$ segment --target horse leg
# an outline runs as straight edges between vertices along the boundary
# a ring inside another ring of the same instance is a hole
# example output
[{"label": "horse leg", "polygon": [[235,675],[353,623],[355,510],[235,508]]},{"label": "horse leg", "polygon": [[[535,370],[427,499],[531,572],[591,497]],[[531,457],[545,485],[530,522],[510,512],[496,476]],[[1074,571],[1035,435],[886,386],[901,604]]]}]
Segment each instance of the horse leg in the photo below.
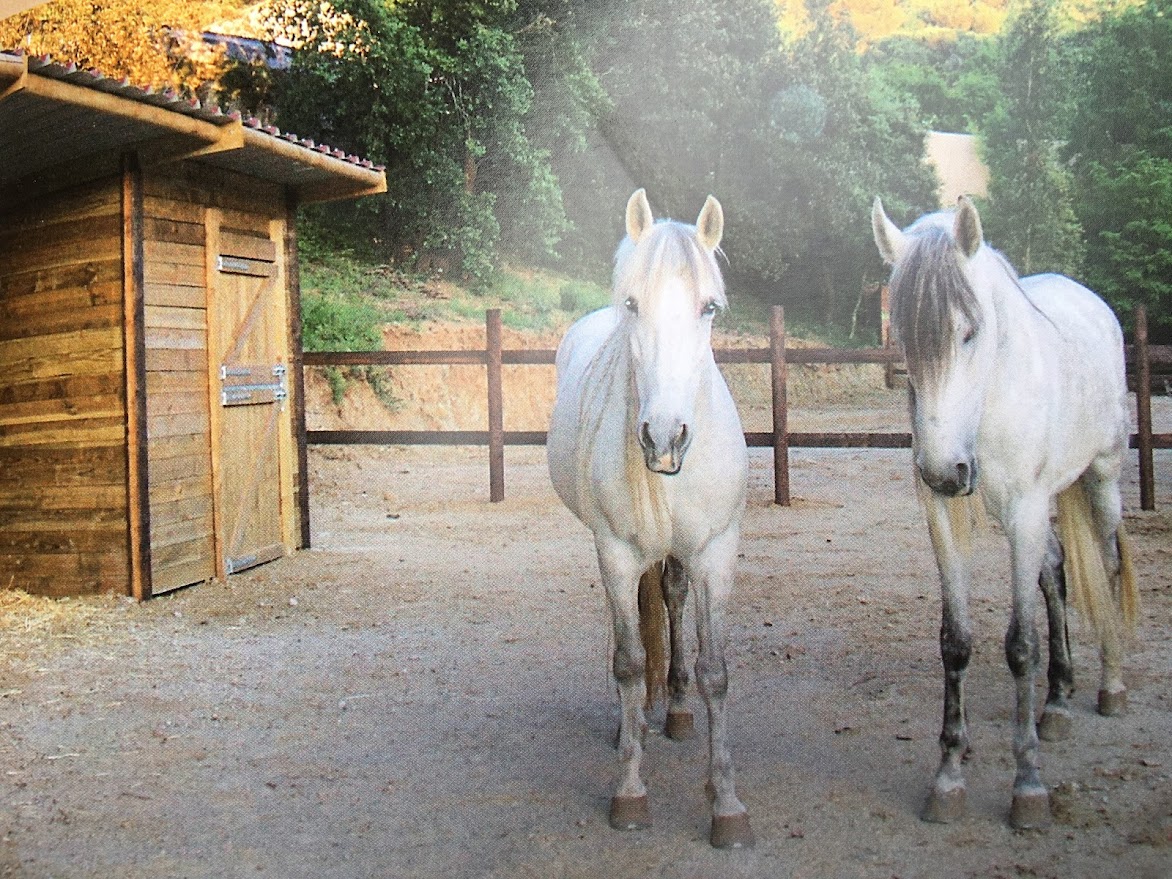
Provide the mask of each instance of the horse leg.
[{"label": "horse leg", "polygon": [[1069,737],[1072,725],[1068,699],[1074,689],[1073,666],[1070,653],[1066,609],[1067,594],[1063,565],[1063,548],[1051,529],[1039,582],[1046,604],[1049,638],[1048,691],[1046,703],[1038,728],[1039,737],[1046,741],[1059,741]]},{"label": "horse leg", "polygon": [[1038,767],[1039,740],[1035,718],[1036,709],[1035,678],[1040,662],[1040,648],[1034,620],[1036,608],[1037,585],[1046,553],[1049,524],[1048,498],[1031,497],[1021,500],[1005,519],[1011,524],[1009,537],[1011,556],[1013,606],[1005,641],[1006,660],[1015,681],[1016,693],[1013,745],[1016,767],[1010,823],[1016,829],[1039,828],[1050,824],[1049,795],[1041,780]]},{"label": "horse leg", "polygon": [[972,648],[972,632],[968,609],[968,573],[967,540],[957,532],[969,524],[956,517],[962,514],[960,502],[925,492],[924,506],[941,579],[942,595],[942,620],[940,632],[940,647],[944,676],[943,722],[940,737],[941,761],[922,814],[923,821],[946,823],[963,818],[966,808],[966,787],[962,764],[969,750],[969,739],[964,699],[964,684]]},{"label": "horse leg", "polygon": [[687,705],[687,691],[689,676],[684,648],[685,644],[683,624],[684,609],[689,586],[687,576],[680,562],[670,555],[665,562],[664,583],[664,593],[668,612],[670,643],[670,662],[668,676],[668,705],[665,732],[669,738],[677,741],[691,738],[694,733],[694,718]]},{"label": "horse leg", "polygon": [[[1113,457],[1102,462],[1095,462],[1081,478],[1089,501],[1102,559],[1114,599],[1118,599],[1122,585],[1121,580],[1122,568],[1119,541],[1119,531],[1122,521],[1122,504],[1118,476],[1118,464]],[[1120,626],[1103,626],[1100,649],[1101,663],[1101,680],[1097,700],[1099,713],[1105,716],[1119,715],[1125,711],[1127,703],[1127,690],[1122,677],[1123,652],[1123,634]]]},{"label": "horse leg", "polygon": [[706,704],[709,727],[709,770],[708,791],[712,801],[713,814],[710,842],[716,848],[739,848],[753,845],[754,839],[746,808],[737,796],[735,789],[735,772],[728,740],[726,705],[728,678],[725,654],[724,608],[732,589],[738,537],[735,529],[713,539],[691,563],[689,572],[695,591],[696,616],[699,650],[695,671],[699,690]]},{"label": "horse leg", "polygon": [[614,636],[613,671],[618,685],[621,713],[618,747],[620,763],[620,780],[611,804],[609,820],[612,827],[622,830],[642,829],[651,826],[651,815],[647,791],[640,777],[643,737],[647,727],[643,706],[646,700],[645,655],[639,632],[638,583],[642,568],[625,545],[615,542],[605,545],[599,540],[598,551],[600,569],[611,612]]}]

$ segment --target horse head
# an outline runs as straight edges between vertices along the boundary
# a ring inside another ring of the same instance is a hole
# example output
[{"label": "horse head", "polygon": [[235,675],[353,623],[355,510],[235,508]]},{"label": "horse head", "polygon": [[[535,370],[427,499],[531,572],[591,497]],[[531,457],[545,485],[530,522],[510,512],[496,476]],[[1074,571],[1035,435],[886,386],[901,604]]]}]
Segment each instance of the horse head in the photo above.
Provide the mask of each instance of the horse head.
[{"label": "horse head", "polygon": [[669,475],[678,473],[693,437],[696,402],[705,368],[712,362],[711,333],[713,316],[727,304],[716,255],[723,231],[723,211],[718,201],[709,195],[694,226],[672,221],[655,221],[643,188],[631,195],[626,210],[627,235],[615,255],[614,296],[629,346],[638,409],[633,427],[648,470]]},{"label": "horse head", "polygon": [[979,215],[970,199],[962,197],[956,210],[929,214],[902,231],[888,218],[878,197],[873,204],[872,225],[875,242],[883,259],[893,267],[891,279],[892,330],[905,355],[909,381],[909,401],[917,471],[931,490],[947,496],[969,495],[976,489],[976,442],[992,373],[998,338],[996,318],[984,274],[989,268]]}]

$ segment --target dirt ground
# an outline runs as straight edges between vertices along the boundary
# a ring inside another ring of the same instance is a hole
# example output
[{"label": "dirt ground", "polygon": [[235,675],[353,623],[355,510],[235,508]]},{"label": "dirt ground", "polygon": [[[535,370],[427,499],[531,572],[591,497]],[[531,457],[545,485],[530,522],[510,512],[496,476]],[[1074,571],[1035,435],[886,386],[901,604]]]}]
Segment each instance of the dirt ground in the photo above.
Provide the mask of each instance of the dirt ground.
[{"label": "dirt ground", "polygon": [[[507,501],[489,505],[485,450],[314,447],[310,455],[314,549],[257,569],[140,605],[114,598],[50,602],[10,594],[0,601],[0,877],[445,877],[875,877],[1015,877],[1167,879],[1172,865],[1172,453],[1158,453],[1157,513],[1139,513],[1133,462],[1125,498],[1142,588],[1142,627],[1125,667],[1132,700],[1126,717],[1095,715],[1096,653],[1076,624],[1075,736],[1043,748],[1043,774],[1053,793],[1055,824],[1046,832],[1014,833],[1006,824],[1013,770],[1010,752],[1012,687],[1000,647],[1007,617],[1006,556],[996,533],[983,538],[972,606],[978,637],[968,693],[975,753],[969,764],[969,817],[949,827],[924,824],[916,817],[937,759],[941,687],[937,640],[939,600],[932,558],[914,498],[906,451],[793,451],[793,507],[772,507],[768,449],[754,451],[750,507],[730,622],[731,715],[740,793],[750,809],[758,841],[755,849],[719,853],[708,846],[703,710],[695,696],[699,737],[679,744],[651,731],[644,767],[656,823],[645,833],[618,833],[607,827],[606,810],[617,765],[612,743],[617,717],[601,588],[588,534],[560,505],[550,489],[541,448],[507,450]],[[882,394],[793,415],[792,429],[900,426],[902,395]]]}]

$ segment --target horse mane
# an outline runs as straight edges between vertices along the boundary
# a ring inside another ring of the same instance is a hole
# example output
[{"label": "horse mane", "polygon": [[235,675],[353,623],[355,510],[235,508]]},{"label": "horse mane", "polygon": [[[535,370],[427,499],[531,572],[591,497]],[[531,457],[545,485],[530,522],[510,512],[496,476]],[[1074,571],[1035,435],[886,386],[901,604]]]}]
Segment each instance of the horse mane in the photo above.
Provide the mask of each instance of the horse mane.
[{"label": "horse mane", "polygon": [[696,240],[696,227],[675,221],[658,221],[645,234],[638,247],[630,238],[624,239],[616,252],[612,287],[613,305],[621,308],[628,298],[640,299],[641,295],[653,294],[663,288],[665,280],[674,276],[684,277],[697,295],[712,299],[722,308],[728,307],[724,284],[714,251],[705,250]]},{"label": "horse mane", "polygon": [[[610,409],[608,402],[618,397],[625,413],[624,424],[633,425],[636,419],[637,400],[630,352],[625,323],[620,321],[589,364],[583,382],[587,392],[580,398],[578,443],[584,460],[592,460],[605,413]],[[662,543],[671,526],[662,480],[654,478],[646,467],[632,428],[622,446],[623,469],[632,500],[631,513],[637,524],[638,534],[632,535],[641,546],[650,546]],[[585,497],[591,493],[592,470],[588,466],[579,472],[578,496]]]},{"label": "horse mane", "polygon": [[[952,314],[958,311],[975,330],[981,326],[981,312],[979,302],[960,262],[961,256],[949,231],[938,224],[925,224],[921,230],[919,222],[909,230],[907,251],[897,263],[890,279],[892,330],[904,350],[909,370],[919,377],[937,374],[950,355]],[[1002,263],[1014,280],[1018,276],[1002,257]]]}]

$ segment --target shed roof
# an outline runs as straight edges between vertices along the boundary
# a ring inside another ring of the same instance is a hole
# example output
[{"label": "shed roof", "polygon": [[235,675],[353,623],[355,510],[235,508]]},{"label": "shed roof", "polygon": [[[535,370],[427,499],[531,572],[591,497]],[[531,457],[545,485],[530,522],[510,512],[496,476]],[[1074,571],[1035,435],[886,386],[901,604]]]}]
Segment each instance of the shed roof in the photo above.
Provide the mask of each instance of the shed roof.
[{"label": "shed roof", "polygon": [[156,91],[71,64],[56,63],[47,56],[0,53],[0,193],[33,180],[49,178],[66,167],[136,149],[144,164],[188,159],[293,188],[303,202],[357,197],[386,191],[385,171],[371,162],[260,123],[180,95],[171,90]]}]

